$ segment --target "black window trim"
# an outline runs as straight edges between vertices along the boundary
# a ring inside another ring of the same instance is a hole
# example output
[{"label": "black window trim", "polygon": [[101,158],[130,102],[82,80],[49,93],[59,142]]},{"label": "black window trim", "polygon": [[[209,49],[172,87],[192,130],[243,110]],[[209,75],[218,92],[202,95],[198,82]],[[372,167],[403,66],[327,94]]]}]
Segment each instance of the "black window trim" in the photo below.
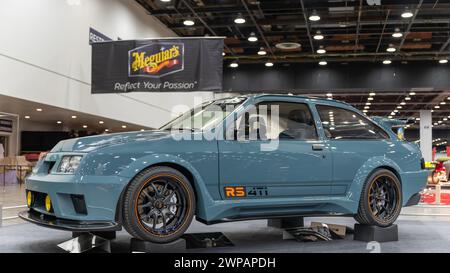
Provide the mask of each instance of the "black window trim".
[{"label": "black window trim", "polygon": [[[386,132],[383,128],[374,122],[369,118],[351,109],[346,108],[337,106],[319,103],[315,103],[315,108],[317,112],[321,127],[324,133],[324,137],[328,140],[341,141],[374,141],[391,140],[392,138],[390,134]],[[367,138],[358,138],[350,139],[346,138],[340,139],[330,138],[326,136],[325,131],[319,111],[320,110],[316,107],[319,106],[324,106],[331,107],[339,109],[348,110],[346,111],[352,112],[360,116],[365,119],[369,122],[375,127],[381,130],[386,136],[385,138],[379,138],[375,139]]]},{"label": "black window trim", "polygon": [[[308,110],[313,121],[313,125],[316,133],[316,138],[314,139],[307,139],[303,140],[297,139],[279,139],[281,138],[270,140],[272,139],[262,140],[257,140],[260,141],[275,141],[273,140],[282,141],[297,141],[301,142],[316,141],[321,141],[321,139],[318,128],[317,129],[316,119],[314,118],[313,111],[311,103],[305,102],[300,102],[289,100],[262,100],[258,101],[255,101],[252,105],[256,107],[260,104],[263,103],[287,103],[302,104],[306,106]],[[240,116],[235,115],[233,123],[234,122],[236,123],[237,120]],[[235,138],[233,141],[237,141]]]}]

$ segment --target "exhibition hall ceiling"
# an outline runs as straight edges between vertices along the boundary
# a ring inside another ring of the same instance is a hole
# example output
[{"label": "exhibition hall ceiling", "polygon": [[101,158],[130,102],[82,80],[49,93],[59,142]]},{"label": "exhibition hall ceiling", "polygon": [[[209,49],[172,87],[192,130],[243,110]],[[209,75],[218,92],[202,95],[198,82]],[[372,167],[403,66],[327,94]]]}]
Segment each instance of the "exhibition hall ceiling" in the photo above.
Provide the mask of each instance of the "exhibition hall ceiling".
[{"label": "exhibition hall ceiling", "polygon": [[229,63],[236,61],[240,63],[253,62],[261,63],[296,62],[342,62],[365,61],[385,63],[424,60],[439,62],[446,62],[450,55],[450,0],[354,0],[259,0],[136,0],[152,15],[157,18],[180,36],[225,36],[225,60]]},{"label": "exhibition hall ceiling", "polygon": [[[2,95],[0,95],[0,117],[9,117],[8,113],[14,113],[14,115],[18,115],[21,121],[29,121],[34,123],[33,128],[39,127],[39,124],[45,125],[46,129],[50,125],[54,125],[55,130],[59,127],[66,130],[85,131],[99,133],[107,132],[112,133],[130,131],[136,131],[147,128],[137,125],[121,121],[96,116],[61,108],[35,102],[24,100]],[[27,130],[27,128],[23,128],[23,130]]]},{"label": "exhibition hall ceiling", "polygon": [[[450,0],[301,0],[136,0],[141,6],[180,36],[225,36],[224,64],[240,71],[239,65],[248,63],[272,66],[273,71],[300,63],[308,62],[336,68],[354,62],[364,64],[375,63],[383,66],[421,66],[425,60],[438,66],[447,66],[450,55]],[[334,99],[346,101],[371,116],[380,116],[396,118],[414,117],[419,118],[419,109],[428,109],[433,111],[433,122],[435,127],[448,128],[450,124],[450,93],[447,88],[410,88],[406,90],[388,89],[375,93],[368,88],[360,91],[331,91],[327,94]],[[236,75],[232,74],[233,80],[247,80],[242,73]],[[244,84],[233,89],[246,91]],[[286,91],[304,95],[304,92]],[[430,86],[419,84],[413,87]],[[327,96],[326,92],[321,92],[321,96]],[[317,92],[308,95],[318,96]]]}]

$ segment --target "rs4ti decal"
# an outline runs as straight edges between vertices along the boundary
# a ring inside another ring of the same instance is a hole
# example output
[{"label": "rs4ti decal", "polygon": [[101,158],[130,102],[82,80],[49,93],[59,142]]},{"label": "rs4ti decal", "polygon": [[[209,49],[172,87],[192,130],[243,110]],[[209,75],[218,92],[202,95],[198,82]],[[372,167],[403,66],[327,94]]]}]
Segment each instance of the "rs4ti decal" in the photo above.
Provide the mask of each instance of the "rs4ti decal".
[{"label": "rs4ti decal", "polygon": [[226,186],[228,187],[224,187],[225,196],[228,198],[239,197],[253,197],[268,196],[268,191],[267,187],[263,186],[257,187],[253,187],[233,186]]}]

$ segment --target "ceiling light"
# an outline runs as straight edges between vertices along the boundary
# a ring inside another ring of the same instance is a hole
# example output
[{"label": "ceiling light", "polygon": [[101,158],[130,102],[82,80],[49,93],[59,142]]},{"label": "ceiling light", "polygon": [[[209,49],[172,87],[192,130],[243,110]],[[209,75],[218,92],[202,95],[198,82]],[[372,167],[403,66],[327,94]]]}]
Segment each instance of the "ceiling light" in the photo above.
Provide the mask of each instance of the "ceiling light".
[{"label": "ceiling light", "polygon": [[392,116],[388,116],[389,120],[390,119],[394,118]]},{"label": "ceiling light", "polygon": [[70,117],[73,119],[76,119],[78,117],[74,115]]},{"label": "ceiling light", "polygon": [[328,97],[332,97],[334,95],[331,93],[327,93],[326,96]]},{"label": "ceiling light", "polygon": [[99,121],[99,124],[104,124],[104,121]]},{"label": "ceiling light", "polygon": [[26,119],[30,119],[32,117],[28,116],[23,117]]},{"label": "ceiling light", "polygon": [[366,105],[371,105],[371,103],[370,102],[366,102]]},{"label": "ceiling light", "polygon": [[315,35],[312,37],[316,40],[320,40],[324,39],[324,37],[321,33],[320,31],[317,31]]},{"label": "ceiling light", "polygon": [[261,47],[257,54],[261,56],[263,56],[267,54],[268,53],[264,50],[265,49]]},{"label": "ceiling light", "polygon": [[125,125],[120,126],[124,129],[126,129],[128,127]]},{"label": "ceiling light", "polygon": [[396,49],[391,43],[388,48],[385,50],[388,52],[395,52],[396,50]]},{"label": "ceiling light", "polygon": [[225,56],[227,54],[224,52],[222,52],[222,56]]},{"label": "ceiling light", "polygon": [[374,99],[373,97],[370,97],[366,100],[371,101],[375,100]]},{"label": "ceiling light", "polygon": [[397,109],[402,109],[402,106],[397,106]]},{"label": "ceiling light", "polygon": [[252,33],[251,31],[249,38],[248,36],[248,41],[250,42],[254,42],[258,41],[258,39],[253,31]]},{"label": "ceiling light", "polygon": [[368,113],[368,110],[363,110],[363,113]]},{"label": "ceiling light", "polygon": [[447,118],[443,118],[444,121],[447,121],[449,119]]},{"label": "ceiling light", "polygon": [[391,112],[390,114],[391,116],[395,116],[396,112]]},{"label": "ceiling light", "polygon": [[409,95],[412,96],[416,95],[416,93],[414,92],[410,92]]},{"label": "ceiling light", "polygon": [[410,18],[414,15],[407,7],[405,10],[401,15],[402,18]]},{"label": "ceiling light", "polygon": [[396,28],[394,34],[393,32],[392,37],[396,38],[400,38],[404,35],[400,32],[399,28]]},{"label": "ceiling light", "polygon": [[81,126],[84,128],[85,128],[89,127],[86,125]]},{"label": "ceiling light", "polygon": [[277,43],[276,42],[275,47],[281,50],[295,50],[301,48],[301,44],[300,43],[292,42],[280,42],[282,43]]},{"label": "ceiling light", "polygon": [[106,129],[103,131],[108,132],[109,132],[109,129]]},{"label": "ceiling light", "polygon": [[322,47],[324,46],[320,46],[318,50],[317,51],[318,54],[325,54],[326,52],[326,50]]},{"label": "ceiling light", "polygon": [[435,122],[433,125],[437,125],[439,124]]},{"label": "ceiling light", "polygon": [[370,109],[370,106],[365,106],[364,109]]},{"label": "ceiling light", "polygon": [[418,117],[417,116],[416,121],[420,121],[420,118]]},{"label": "ceiling light", "polygon": [[441,106],[437,105],[433,107],[436,109],[439,109],[440,107]]},{"label": "ceiling light", "polygon": [[265,63],[265,66],[268,67],[272,67],[274,64],[271,62],[269,61]]},{"label": "ceiling light", "polygon": [[405,97],[405,101],[406,100],[408,101],[412,99],[409,97]]},{"label": "ceiling light", "polygon": [[372,92],[368,94],[370,95],[368,96],[375,96],[377,94],[373,92]]},{"label": "ceiling light", "polygon": [[159,0],[162,2],[170,2],[172,0]]},{"label": "ceiling light", "polygon": [[37,108],[36,111],[41,112],[44,110],[40,108]]},{"label": "ceiling light", "polygon": [[396,109],[392,112],[397,113],[398,113],[399,110]]},{"label": "ceiling light", "polygon": [[232,62],[229,66],[232,68],[237,68],[239,66],[237,62]]},{"label": "ceiling light", "polygon": [[322,18],[317,14],[318,13],[314,10],[310,16],[309,15],[309,20],[312,21],[318,21]]},{"label": "ceiling light", "polygon": [[183,21],[183,24],[186,26],[192,26],[196,23],[191,19],[187,19]]},{"label": "ceiling light", "polygon": [[400,105],[405,105],[407,103],[405,102],[401,102]]},{"label": "ceiling light", "polygon": [[58,121],[55,123],[59,124],[62,124],[62,121]]},{"label": "ceiling light", "polygon": [[390,60],[385,60],[384,59],[383,64],[387,64],[385,65],[390,64],[393,62]]},{"label": "ceiling light", "polygon": [[447,103],[444,101],[443,101],[439,104],[444,105]]},{"label": "ceiling light", "polygon": [[238,14],[238,15],[234,20],[235,23],[238,24],[244,24],[246,21],[244,17],[240,14]]},{"label": "ceiling light", "polygon": [[446,59],[443,59],[439,60],[440,65],[441,64],[445,64],[448,63],[448,60]]},{"label": "ceiling light", "polygon": [[442,121],[438,121],[439,124],[444,122]]},{"label": "ceiling light", "polygon": [[321,61],[320,60],[319,65],[323,66],[327,65],[327,62],[325,61]]}]

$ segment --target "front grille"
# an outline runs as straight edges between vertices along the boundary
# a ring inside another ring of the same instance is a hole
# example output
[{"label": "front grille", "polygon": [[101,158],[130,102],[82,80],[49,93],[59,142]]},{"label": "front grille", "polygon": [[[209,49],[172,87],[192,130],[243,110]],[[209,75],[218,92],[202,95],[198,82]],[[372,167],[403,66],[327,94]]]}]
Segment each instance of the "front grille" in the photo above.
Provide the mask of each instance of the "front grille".
[{"label": "front grille", "polygon": [[76,213],[81,214],[87,215],[87,210],[85,200],[83,195],[77,195],[71,194],[71,199]]}]

